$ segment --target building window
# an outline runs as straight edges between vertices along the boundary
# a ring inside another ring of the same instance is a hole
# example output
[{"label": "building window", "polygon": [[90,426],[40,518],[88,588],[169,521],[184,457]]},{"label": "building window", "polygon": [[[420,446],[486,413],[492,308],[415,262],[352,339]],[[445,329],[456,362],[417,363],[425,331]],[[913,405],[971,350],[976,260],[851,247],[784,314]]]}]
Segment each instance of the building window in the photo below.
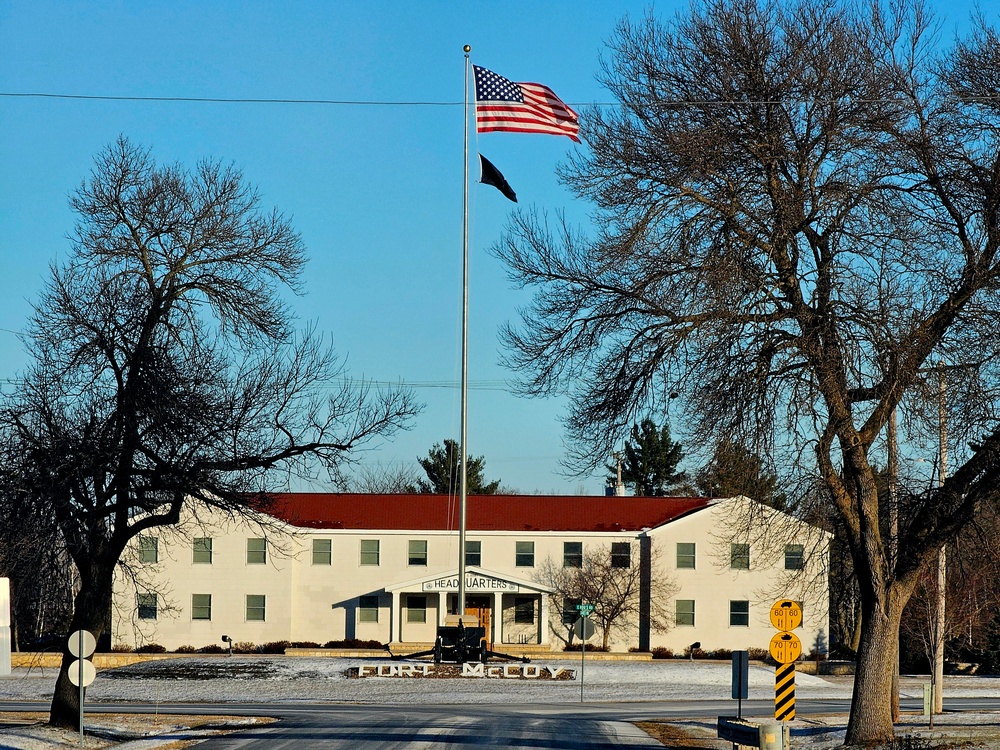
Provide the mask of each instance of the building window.
[{"label": "building window", "polygon": [[611,568],[627,568],[631,567],[631,546],[629,542],[614,542],[611,547]]},{"label": "building window", "polygon": [[696,543],[677,543],[676,548],[676,565],[677,569],[695,569],[696,565]]},{"label": "building window", "polygon": [[193,541],[193,562],[198,563],[211,564],[213,556],[213,542],[212,538],[195,538]]},{"label": "building window", "polygon": [[262,538],[248,538],[246,546],[246,560],[247,564],[266,564],[266,540]]},{"label": "building window", "polygon": [[729,622],[730,626],[749,627],[749,600],[730,600],[730,607]]},{"label": "building window", "polygon": [[138,618],[141,620],[157,620],[157,593],[139,593],[137,596],[137,602]]},{"label": "building window", "polygon": [[380,563],[380,541],[376,539],[374,540],[361,540],[360,555],[360,564],[364,566],[378,566]]},{"label": "building window", "polygon": [[738,570],[750,570],[750,545],[733,543],[731,546],[731,569]]},{"label": "building window", "polygon": [[377,623],[379,612],[379,599],[377,595],[367,595],[359,597],[358,620],[361,623]]},{"label": "building window", "polygon": [[265,595],[255,595],[251,594],[246,596],[246,621],[265,621],[266,607],[266,602]]},{"label": "building window", "polygon": [[138,536],[138,548],[139,562],[145,564],[151,564],[158,563],[158,538],[150,536]]},{"label": "building window", "polygon": [[580,617],[580,613],[576,606],[582,604],[582,600],[575,598],[568,598],[563,601],[562,618],[563,625],[573,625]]},{"label": "building window", "polygon": [[207,621],[212,619],[212,594],[192,594],[192,620],[205,620]]},{"label": "building window", "polygon": [[534,542],[530,541],[516,541],[515,567],[534,567]]},{"label": "building window", "polygon": [[535,601],[533,597],[514,597],[514,622],[517,624],[535,624]]},{"label": "building window", "polygon": [[564,551],[563,568],[582,568],[583,560],[583,546],[582,542],[564,542]]},{"label": "building window", "polygon": [[425,623],[427,620],[427,596],[422,596],[411,595],[407,597],[407,623]]},{"label": "building window", "polygon": [[427,566],[428,562],[427,544],[427,540],[409,540],[408,545],[408,565],[413,566]]},{"label": "building window", "polygon": [[328,539],[314,539],[312,542],[312,565],[324,565],[328,566],[332,564],[332,542]]},{"label": "building window", "polygon": [[804,566],[804,545],[798,544],[789,544],[785,546],[785,570],[801,570]]},{"label": "building window", "polygon": [[465,541],[465,562],[466,566],[474,566],[478,567],[482,565],[481,558],[481,541]]},{"label": "building window", "polygon": [[677,599],[675,603],[675,624],[679,626],[695,626],[695,600],[681,600]]}]

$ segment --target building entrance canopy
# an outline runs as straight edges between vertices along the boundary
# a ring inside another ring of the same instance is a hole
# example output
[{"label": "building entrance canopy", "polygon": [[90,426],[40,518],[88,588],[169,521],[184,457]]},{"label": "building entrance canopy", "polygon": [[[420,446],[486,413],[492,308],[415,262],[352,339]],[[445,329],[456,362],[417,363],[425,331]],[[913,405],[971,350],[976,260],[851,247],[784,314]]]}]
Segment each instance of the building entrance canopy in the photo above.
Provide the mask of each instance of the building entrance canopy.
[{"label": "building entrance canopy", "polygon": [[[465,578],[466,592],[471,593],[521,593],[534,594],[551,593],[552,589],[537,582],[521,580],[479,568],[467,568]],[[390,593],[419,591],[424,592],[457,592],[459,588],[458,570],[452,570],[444,573],[406,581],[385,587],[385,591]]]}]

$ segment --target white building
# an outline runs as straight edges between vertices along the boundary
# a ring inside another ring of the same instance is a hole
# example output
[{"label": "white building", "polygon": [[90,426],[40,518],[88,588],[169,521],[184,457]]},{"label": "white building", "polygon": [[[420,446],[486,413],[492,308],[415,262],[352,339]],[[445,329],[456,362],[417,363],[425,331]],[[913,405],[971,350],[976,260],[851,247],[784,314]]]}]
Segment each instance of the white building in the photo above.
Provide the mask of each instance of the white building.
[{"label": "white building", "polygon": [[[432,495],[279,494],[260,525],[201,510],[178,526],[136,539],[125,560],[131,575],[120,575],[116,584],[113,643],[134,646],[155,642],[169,649],[220,643],[223,633],[238,642],[374,640],[395,645],[429,643],[447,614],[457,611],[458,569],[457,497]],[[470,497],[467,506],[466,611],[478,616],[496,650],[525,643],[560,650],[567,640],[576,602],[560,600],[544,571],[580,567],[584,555],[603,549],[614,567],[638,567],[645,576],[640,591],[640,617],[611,632],[615,649],[668,647],[678,653],[698,641],[704,650],[766,648],[775,632],[769,621],[770,604],[782,597],[803,602],[804,619],[799,635],[805,652],[828,627],[827,552],[829,534],[743,497],[726,499],[516,495]],[[647,613],[652,609],[668,612],[667,629],[658,632]]]}]

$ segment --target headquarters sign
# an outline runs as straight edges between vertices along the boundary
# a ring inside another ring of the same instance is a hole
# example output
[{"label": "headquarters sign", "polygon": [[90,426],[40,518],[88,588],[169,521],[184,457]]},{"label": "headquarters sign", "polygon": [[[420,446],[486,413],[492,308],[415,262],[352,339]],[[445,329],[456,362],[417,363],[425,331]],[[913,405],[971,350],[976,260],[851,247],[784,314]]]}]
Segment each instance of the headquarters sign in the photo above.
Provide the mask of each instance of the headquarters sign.
[{"label": "headquarters sign", "polygon": [[[472,573],[467,573],[465,580],[465,588],[467,592],[496,592],[515,593],[520,590],[519,585],[513,582],[489,576]],[[428,592],[452,591],[457,592],[459,588],[459,576],[447,576],[426,581],[422,585],[422,590]]]}]

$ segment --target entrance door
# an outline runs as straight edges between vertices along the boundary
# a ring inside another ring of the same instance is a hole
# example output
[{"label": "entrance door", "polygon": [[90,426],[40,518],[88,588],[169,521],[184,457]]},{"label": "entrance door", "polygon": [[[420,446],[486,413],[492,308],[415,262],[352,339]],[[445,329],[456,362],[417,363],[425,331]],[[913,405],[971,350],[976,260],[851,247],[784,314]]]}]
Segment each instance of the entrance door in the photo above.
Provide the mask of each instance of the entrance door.
[{"label": "entrance door", "polygon": [[488,648],[492,648],[491,635],[491,597],[487,596],[473,596],[467,595],[465,605],[465,614],[474,616],[478,619],[479,626],[485,628],[485,635],[484,640],[488,643]]}]

